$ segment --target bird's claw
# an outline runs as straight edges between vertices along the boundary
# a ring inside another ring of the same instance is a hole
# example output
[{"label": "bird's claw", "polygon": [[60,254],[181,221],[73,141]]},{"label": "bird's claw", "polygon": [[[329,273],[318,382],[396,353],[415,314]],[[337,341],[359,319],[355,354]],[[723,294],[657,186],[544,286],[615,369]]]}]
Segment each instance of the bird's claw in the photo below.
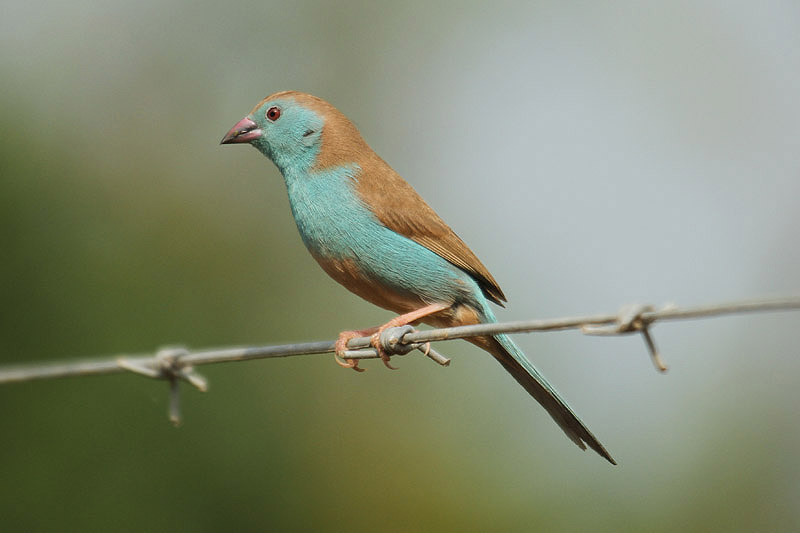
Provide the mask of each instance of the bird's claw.
[{"label": "bird's claw", "polygon": [[358,367],[359,360],[346,357],[344,354],[346,353],[349,340],[362,336],[362,332],[358,331],[346,331],[341,332],[335,344],[334,357],[336,363],[344,368],[349,368],[359,372],[365,371],[365,369]]},{"label": "bird's claw", "polygon": [[349,368],[354,370],[358,372],[362,372],[367,370],[358,366],[359,362],[358,360],[350,358],[343,358],[339,355],[335,353],[334,355],[335,361],[337,364],[344,368]]}]

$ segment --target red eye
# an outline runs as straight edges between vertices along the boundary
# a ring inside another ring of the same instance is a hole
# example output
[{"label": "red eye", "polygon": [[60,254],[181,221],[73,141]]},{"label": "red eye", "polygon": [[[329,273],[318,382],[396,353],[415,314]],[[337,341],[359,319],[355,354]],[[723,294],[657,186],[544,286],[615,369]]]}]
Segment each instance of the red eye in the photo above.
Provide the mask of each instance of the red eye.
[{"label": "red eye", "polygon": [[274,121],[278,119],[281,115],[281,110],[277,107],[270,107],[266,113],[266,117],[271,121]]}]

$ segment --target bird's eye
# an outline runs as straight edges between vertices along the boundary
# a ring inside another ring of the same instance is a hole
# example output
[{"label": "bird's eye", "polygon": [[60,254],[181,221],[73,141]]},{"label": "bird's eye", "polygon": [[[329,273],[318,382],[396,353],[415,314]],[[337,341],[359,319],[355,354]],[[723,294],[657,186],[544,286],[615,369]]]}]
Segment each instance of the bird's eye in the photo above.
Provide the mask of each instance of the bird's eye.
[{"label": "bird's eye", "polygon": [[276,107],[272,106],[274,107],[269,108],[267,112],[266,111],[266,116],[269,120],[274,122],[275,121],[281,116],[281,112],[280,108]]}]

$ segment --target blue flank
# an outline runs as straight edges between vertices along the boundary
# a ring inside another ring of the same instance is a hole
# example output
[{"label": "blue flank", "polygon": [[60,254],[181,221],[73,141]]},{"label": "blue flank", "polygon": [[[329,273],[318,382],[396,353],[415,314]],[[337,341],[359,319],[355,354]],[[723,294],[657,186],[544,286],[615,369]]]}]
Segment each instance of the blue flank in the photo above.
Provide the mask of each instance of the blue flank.
[{"label": "blue flank", "polygon": [[361,170],[356,164],[317,171],[297,173],[287,169],[284,174],[292,211],[300,234],[307,247],[315,256],[340,260],[352,259],[367,277],[400,293],[413,293],[428,302],[466,303],[481,310],[483,298],[478,284],[465,272],[422,245],[385,227],[362,201],[354,188]]}]

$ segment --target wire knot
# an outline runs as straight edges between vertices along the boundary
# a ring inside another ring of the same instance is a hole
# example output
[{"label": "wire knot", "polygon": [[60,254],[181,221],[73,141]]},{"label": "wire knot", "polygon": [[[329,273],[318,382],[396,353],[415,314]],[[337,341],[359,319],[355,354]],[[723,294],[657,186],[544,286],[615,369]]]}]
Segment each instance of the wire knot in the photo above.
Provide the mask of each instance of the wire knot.
[{"label": "wire knot", "polygon": [[391,327],[382,331],[379,337],[379,342],[383,350],[389,355],[405,355],[417,347],[413,344],[406,344],[403,340],[404,335],[416,331],[413,327],[408,325],[396,327]]},{"label": "wire knot", "polygon": [[451,360],[430,347],[430,342],[421,343],[407,342],[403,339],[406,335],[418,331],[410,325],[404,325],[402,326],[388,328],[382,331],[379,337],[379,343],[382,349],[389,355],[405,355],[414,350],[419,350],[426,356],[442,366],[449,366]]},{"label": "wire knot", "polygon": [[137,374],[154,379],[163,379],[169,381],[170,387],[169,419],[177,426],[181,423],[179,388],[179,381],[186,381],[202,392],[206,392],[208,388],[207,380],[195,371],[192,366],[183,362],[180,358],[191,353],[184,347],[168,346],[158,350],[154,357],[139,359],[128,359],[123,357],[116,359],[119,367]]},{"label": "wire knot", "polygon": [[585,324],[581,326],[582,333],[589,335],[621,335],[638,332],[642,334],[654,365],[659,372],[665,373],[668,369],[656,347],[649,330],[650,326],[656,319],[645,315],[656,310],[653,305],[631,304],[621,308],[614,323],[610,325],[599,325]]}]

